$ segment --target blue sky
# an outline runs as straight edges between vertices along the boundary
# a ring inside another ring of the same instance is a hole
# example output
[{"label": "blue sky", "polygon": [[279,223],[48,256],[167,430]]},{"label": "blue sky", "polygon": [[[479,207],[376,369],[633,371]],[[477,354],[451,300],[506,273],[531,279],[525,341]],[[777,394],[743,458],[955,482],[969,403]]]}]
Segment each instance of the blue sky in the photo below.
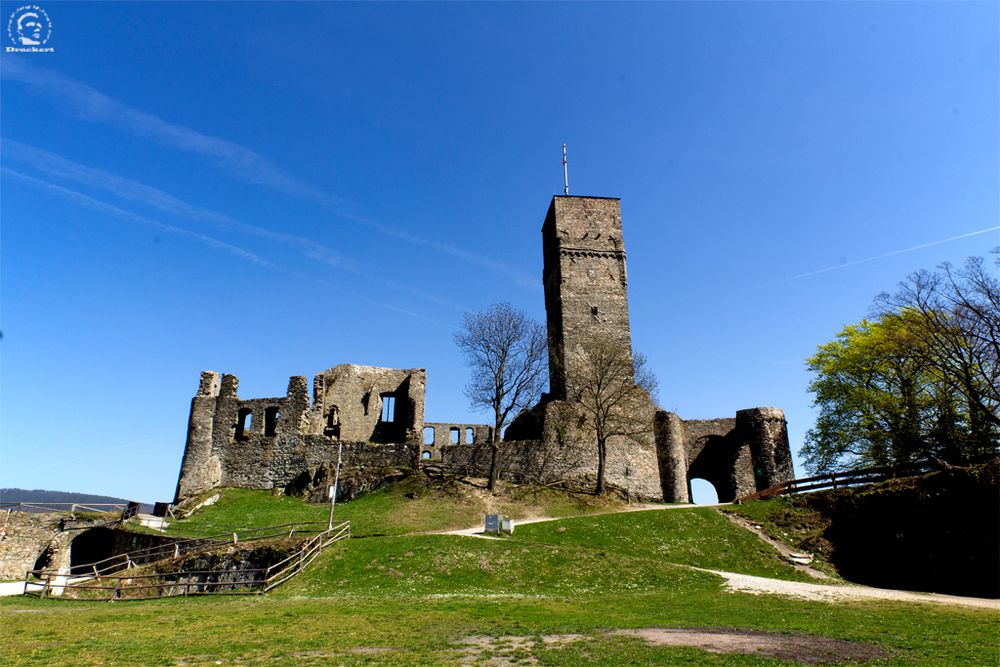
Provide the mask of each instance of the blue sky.
[{"label": "blue sky", "polygon": [[[3,53],[0,93],[2,256],[0,371],[0,486],[75,490],[149,500],[171,499],[182,454],[189,402],[203,368],[238,374],[243,397],[283,395],[290,374],[308,376],[342,362],[428,370],[428,421],[487,421],[469,410],[461,389],[468,375],[451,340],[463,312],[506,299],[543,321],[540,228],[550,197],[562,191],[561,143],[568,143],[572,193],[622,197],[634,347],[646,353],[660,381],[660,403],[687,418],[730,416],[739,408],[770,404],[785,408],[794,450],[814,420],[803,360],[911,271],[988,252],[1000,243],[1000,16],[997,3],[330,4],[317,3],[47,3],[53,53]],[[2,3],[3,22],[21,3]]]}]

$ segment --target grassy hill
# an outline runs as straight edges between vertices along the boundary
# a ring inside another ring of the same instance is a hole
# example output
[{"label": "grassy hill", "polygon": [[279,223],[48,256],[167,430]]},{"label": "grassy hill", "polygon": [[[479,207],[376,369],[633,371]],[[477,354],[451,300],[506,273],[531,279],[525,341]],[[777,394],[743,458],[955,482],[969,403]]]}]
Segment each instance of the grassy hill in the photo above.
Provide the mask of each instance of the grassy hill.
[{"label": "grassy hill", "polygon": [[[545,490],[510,490],[494,501],[473,488],[427,487],[412,480],[358,498],[338,508],[338,519],[352,519],[356,538],[331,546],[307,571],[266,597],[177,599],[103,604],[12,598],[0,600],[0,664],[260,665],[465,664],[518,665],[768,665],[817,664],[815,651],[827,646],[831,664],[855,664],[850,652],[862,646],[865,663],[888,665],[983,665],[1000,663],[996,641],[1000,615],[993,611],[898,603],[825,603],[725,592],[720,577],[687,566],[735,571],[787,579],[802,576],[756,538],[710,509],[688,508],[596,515],[622,506]],[[173,530],[194,533],[229,524],[326,518],[326,507],[306,505],[295,499],[243,491],[227,491],[217,504],[200,510]],[[642,637],[618,632],[654,628],[700,628],[716,639],[737,631],[798,649],[747,655],[649,643]],[[421,532],[478,524],[483,508],[494,504],[523,514],[576,515],[556,521],[519,526],[512,537],[486,539]]]},{"label": "grassy hill", "polygon": [[[337,503],[336,521],[351,520],[355,536],[391,535],[465,528],[479,524],[486,512],[498,512],[517,518],[536,516],[571,516],[622,509],[625,503],[612,499],[599,499],[587,494],[571,494],[543,487],[518,486],[502,484],[496,496],[488,494],[479,483],[453,479],[435,480],[415,476],[360,496],[349,502]],[[330,508],[328,504],[310,504],[293,497],[274,495],[266,491],[242,489],[224,489],[203,494],[199,501],[219,494],[219,501],[195,511],[189,518],[171,523],[165,532],[171,535],[195,537],[295,522],[327,522]]]}]

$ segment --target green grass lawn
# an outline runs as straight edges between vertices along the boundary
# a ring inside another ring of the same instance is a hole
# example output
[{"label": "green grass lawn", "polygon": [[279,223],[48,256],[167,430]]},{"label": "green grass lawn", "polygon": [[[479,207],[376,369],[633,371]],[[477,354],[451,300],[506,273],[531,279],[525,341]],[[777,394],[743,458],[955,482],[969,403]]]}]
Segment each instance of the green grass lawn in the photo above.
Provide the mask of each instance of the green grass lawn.
[{"label": "green grass lawn", "polygon": [[[407,499],[413,487],[383,489],[346,504],[340,517],[353,519],[356,538],[332,545],[305,572],[267,596],[104,603],[8,598],[0,600],[0,664],[21,665],[438,665],[471,664],[610,665],[785,665],[798,663],[753,655],[710,653],[690,647],[651,647],[638,638],[608,634],[615,629],[661,627],[742,628],[871,643],[886,653],[878,665],[1000,665],[1000,614],[991,611],[899,603],[822,603],[724,592],[720,577],[685,567],[690,565],[794,579],[800,575],[747,532],[708,509],[679,509],[581,517],[517,527],[513,537],[497,539],[403,533],[469,523],[457,500],[437,513],[420,500],[438,499],[432,493]],[[289,512],[321,512],[326,508],[306,506],[293,499],[231,491],[219,505],[191,518],[203,527],[245,516],[266,523]],[[495,638],[471,654],[465,643],[475,635]],[[581,635],[567,644],[545,643],[545,635]],[[599,507],[563,500],[567,511],[593,511]],[[544,500],[521,504],[534,512]],[[407,514],[413,503],[425,513]]]},{"label": "green grass lawn", "polygon": [[[353,533],[358,536],[383,535],[400,535],[405,533],[462,528],[480,524],[486,511],[498,512],[517,518],[525,516],[569,516],[619,509],[623,504],[612,499],[600,499],[584,494],[568,494],[545,488],[504,485],[503,493],[496,497],[490,496],[478,487],[456,482],[429,483],[419,478],[410,478],[337,504],[335,522],[351,520]],[[242,489],[222,489],[205,495],[221,494],[220,500],[193,513],[190,517],[170,524],[164,534],[179,536],[203,536],[297,522],[328,522],[329,505],[306,503],[295,497],[274,495],[266,491]]]}]

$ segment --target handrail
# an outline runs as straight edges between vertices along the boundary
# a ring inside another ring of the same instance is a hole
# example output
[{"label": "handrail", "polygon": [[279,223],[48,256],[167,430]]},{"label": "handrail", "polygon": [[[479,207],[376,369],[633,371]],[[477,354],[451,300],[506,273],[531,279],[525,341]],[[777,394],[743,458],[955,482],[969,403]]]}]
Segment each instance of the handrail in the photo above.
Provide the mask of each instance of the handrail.
[{"label": "handrail", "polygon": [[[66,591],[110,591],[105,600],[122,599],[123,590],[130,592],[155,590],[153,594],[130,595],[127,599],[139,599],[210,594],[225,594],[236,595],[265,593],[280,585],[299,573],[317,557],[324,548],[335,542],[351,536],[350,522],[346,521],[323,531],[303,542],[297,552],[265,568],[258,568],[142,573],[109,576],[98,574],[93,578],[73,580],[71,575],[51,570],[29,571],[25,576],[25,595],[46,597],[56,590],[60,594]],[[180,578],[196,576],[206,578],[226,576],[227,581],[181,581]],[[132,584],[133,581],[161,580],[175,576],[174,580],[148,584]],[[38,575],[38,581],[31,581],[32,574]],[[42,588],[29,591],[29,587]],[[97,584],[90,583],[96,579]]]}]

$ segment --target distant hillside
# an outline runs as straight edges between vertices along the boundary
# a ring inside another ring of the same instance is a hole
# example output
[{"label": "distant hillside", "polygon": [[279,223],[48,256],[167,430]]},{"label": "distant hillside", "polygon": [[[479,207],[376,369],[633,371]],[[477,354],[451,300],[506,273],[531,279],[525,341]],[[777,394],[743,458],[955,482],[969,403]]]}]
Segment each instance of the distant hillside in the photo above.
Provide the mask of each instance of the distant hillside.
[{"label": "distant hillside", "polygon": [[[17,488],[0,488],[0,502],[58,503],[103,504],[125,504],[130,500],[101,495],[71,492],[35,489],[30,490]],[[140,512],[151,512],[152,504],[141,503]]]}]

